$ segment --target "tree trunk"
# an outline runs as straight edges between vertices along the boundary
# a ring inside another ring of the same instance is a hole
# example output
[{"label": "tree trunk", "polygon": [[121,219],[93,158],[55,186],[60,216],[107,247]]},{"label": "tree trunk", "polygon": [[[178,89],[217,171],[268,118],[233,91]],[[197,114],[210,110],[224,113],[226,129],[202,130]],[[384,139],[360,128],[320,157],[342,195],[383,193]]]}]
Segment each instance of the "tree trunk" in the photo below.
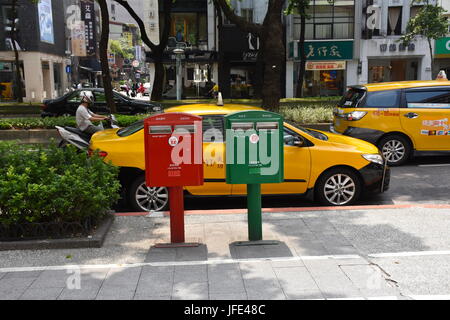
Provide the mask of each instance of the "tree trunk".
[{"label": "tree trunk", "polygon": [[163,52],[155,52],[152,56],[152,57],[154,61],[155,69],[155,73],[152,93],[151,98],[151,100],[156,101],[160,101],[163,99],[164,79],[164,73]]},{"label": "tree trunk", "polygon": [[300,58],[300,68],[298,76],[297,87],[297,91],[296,96],[299,97],[303,97],[303,87],[306,70],[306,62],[305,45],[306,23],[306,18],[305,14],[301,14],[301,31],[299,44]]},{"label": "tree trunk", "polygon": [[[431,39],[427,39],[429,47],[430,53],[430,61],[431,73],[432,81],[434,78],[434,74],[433,76],[434,68],[434,61],[433,52],[433,48],[432,44]],[[438,72],[439,74],[439,71]]]},{"label": "tree trunk", "polygon": [[22,78],[20,70],[20,65],[19,54],[16,43],[17,39],[16,20],[18,17],[17,10],[18,0],[13,0],[12,5],[12,18],[11,16],[12,21],[11,28],[11,40],[14,52],[15,58],[15,89],[16,87],[15,94],[18,102],[21,103],[23,102],[23,87]]},{"label": "tree trunk", "polygon": [[107,106],[109,107],[111,113],[116,113],[117,111],[114,99],[113,91],[108,59],[108,53],[109,31],[109,19],[108,6],[105,0],[96,0],[99,4],[101,11],[101,37],[99,46],[102,74],[103,84]]},{"label": "tree trunk", "polygon": [[262,96],[262,107],[269,110],[276,112],[279,110],[281,95],[282,97],[281,86],[283,65],[285,62],[285,47],[283,41],[283,27],[281,17],[284,0],[273,0],[269,2],[269,6],[263,25],[262,39],[261,39],[264,58],[264,78]]}]

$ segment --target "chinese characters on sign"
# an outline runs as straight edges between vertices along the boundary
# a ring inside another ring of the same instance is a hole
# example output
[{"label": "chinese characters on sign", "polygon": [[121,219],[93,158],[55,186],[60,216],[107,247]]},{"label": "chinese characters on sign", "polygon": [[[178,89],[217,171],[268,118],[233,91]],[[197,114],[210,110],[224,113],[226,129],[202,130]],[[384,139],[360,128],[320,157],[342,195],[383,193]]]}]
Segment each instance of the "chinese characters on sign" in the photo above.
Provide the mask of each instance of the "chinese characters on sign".
[{"label": "chinese characters on sign", "polygon": [[[306,57],[308,61],[320,61],[353,60],[353,41],[311,41],[309,42],[305,42],[304,48],[304,52]],[[290,56],[297,60],[300,58],[300,47],[297,41],[295,41],[290,43]]]},{"label": "chinese characters on sign", "polygon": [[345,70],[346,68],[346,62],[344,61],[332,61],[328,62],[307,62],[306,66],[306,70],[310,71],[321,70]]},{"label": "chinese characters on sign", "polygon": [[85,30],[86,52],[87,55],[94,55],[96,52],[96,17],[94,5],[94,2],[90,0],[82,0],[81,3],[81,18],[85,25]]},{"label": "chinese characters on sign", "polygon": [[317,47],[312,46],[314,45],[310,45],[309,44],[308,49],[307,59],[316,57],[316,55],[320,57],[328,57],[332,59],[338,58],[342,58],[342,56],[340,52],[339,47],[335,45],[333,45],[330,47],[325,46]]},{"label": "chinese characters on sign", "polygon": [[398,51],[401,52],[405,52],[406,50],[410,51],[414,51],[415,49],[415,44],[413,43],[411,43],[408,45],[407,46],[401,43],[399,44],[392,43],[390,44],[381,44],[380,47],[380,52],[387,52],[389,49],[389,52],[396,52],[398,47]]}]

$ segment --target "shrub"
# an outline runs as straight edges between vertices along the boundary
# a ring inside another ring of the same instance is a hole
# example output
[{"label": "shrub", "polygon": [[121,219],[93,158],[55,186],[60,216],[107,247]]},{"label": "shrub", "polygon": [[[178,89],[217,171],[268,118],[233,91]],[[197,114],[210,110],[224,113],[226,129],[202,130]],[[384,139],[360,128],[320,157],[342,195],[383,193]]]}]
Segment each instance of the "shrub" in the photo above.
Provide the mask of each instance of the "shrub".
[{"label": "shrub", "polygon": [[33,222],[71,222],[82,221],[87,218],[100,218],[106,214],[119,197],[118,168],[103,162],[101,158],[96,155],[89,157],[71,147],[61,149],[53,145],[46,147],[34,147],[8,142],[0,142],[0,224],[6,225]]}]

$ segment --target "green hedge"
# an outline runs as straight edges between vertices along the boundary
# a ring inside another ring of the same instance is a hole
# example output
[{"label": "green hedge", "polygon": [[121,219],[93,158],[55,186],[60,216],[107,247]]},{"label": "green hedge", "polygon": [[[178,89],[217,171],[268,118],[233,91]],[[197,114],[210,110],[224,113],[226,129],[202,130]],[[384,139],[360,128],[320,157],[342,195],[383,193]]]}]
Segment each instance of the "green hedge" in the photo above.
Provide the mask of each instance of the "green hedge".
[{"label": "green hedge", "polygon": [[[284,103],[280,108],[280,113],[287,119],[301,124],[305,124],[331,122],[333,118],[332,110],[335,105],[334,102],[325,101],[323,102],[319,102],[304,104],[300,104],[297,102]],[[50,117],[46,118],[12,118],[0,120],[0,130],[19,129],[52,129],[56,126],[67,126],[76,127],[75,117]],[[137,115],[133,116],[123,115],[116,115],[119,127],[124,127],[149,116],[148,114],[146,115]]]},{"label": "green hedge", "polygon": [[0,142],[0,224],[6,225],[35,222],[70,222],[81,221],[87,218],[100,218],[108,212],[111,207],[119,198],[118,168],[103,162],[101,158],[95,155],[91,157],[79,152],[74,148],[70,147],[62,149],[52,145],[45,148],[41,147],[22,145],[10,142]]},{"label": "green hedge", "polygon": [[[0,119],[0,130],[21,129],[53,129],[57,126],[65,126],[76,127],[76,122],[75,117],[69,117],[57,117],[35,118],[16,118]],[[131,116],[121,115],[117,115],[116,118],[118,121],[120,127],[128,126],[138,120],[143,119],[150,115],[141,115]]]}]

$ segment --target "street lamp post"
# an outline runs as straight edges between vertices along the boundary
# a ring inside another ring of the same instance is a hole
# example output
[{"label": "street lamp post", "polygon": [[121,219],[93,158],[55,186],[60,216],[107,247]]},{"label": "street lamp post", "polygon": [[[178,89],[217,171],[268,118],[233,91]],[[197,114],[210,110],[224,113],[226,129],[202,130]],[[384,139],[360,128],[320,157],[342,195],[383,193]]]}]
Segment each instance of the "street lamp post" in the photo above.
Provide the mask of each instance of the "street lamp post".
[{"label": "street lamp post", "polygon": [[181,100],[182,88],[182,77],[181,58],[182,54],[184,54],[184,50],[180,48],[177,48],[173,50],[173,51],[176,56],[176,86],[177,100]]}]

